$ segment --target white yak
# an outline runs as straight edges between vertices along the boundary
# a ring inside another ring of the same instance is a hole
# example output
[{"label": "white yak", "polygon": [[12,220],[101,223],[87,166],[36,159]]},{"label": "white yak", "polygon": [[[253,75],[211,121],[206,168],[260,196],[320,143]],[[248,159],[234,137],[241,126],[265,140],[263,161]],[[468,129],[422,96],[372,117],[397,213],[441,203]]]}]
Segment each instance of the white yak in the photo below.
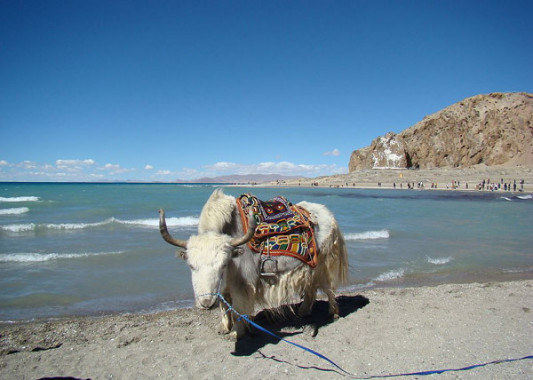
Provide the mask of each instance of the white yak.
[{"label": "white yak", "polygon": [[[334,292],[337,286],[345,282],[347,277],[348,265],[347,251],[343,236],[332,213],[323,205],[303,201],[297,204],[309,212],[313,221],[318,251],[317,267],[313,268],[297,258],[286,256],[277,256],[276,276],[261,276],[261,255],[250,249],[246,243],[253,237],[255,222],[250,218],[250,227],[245,235],[235,198],[217,189],[212,194],[202,209],[199,221],[198,234],[192,236],[186,241],[172,237],[167,230],[164,211],[160,210],[160,231],[164,240],[171,244],[186,249],[178,252],[178,256],[185,260],[190,267],[196,306],[205,309],[212,309],[216,304],[218,291],[239,313],[253,316],[256,304],[265,307],[275,307],[291,302],[296,296],[303,300],[298,312],[301,317],[309,315],[316,299],[317,289],[322,290],[327,296],[329,303],[329,314],[334,318],[338,317],[338,307]],[[223,312],[222,323],[222,332],[231,334],[232,338],[239,339],[247,332],[248,324],[244,321],[236,321],[235,316],[227,312],[227,306],[221,301],[220,306]]]}]

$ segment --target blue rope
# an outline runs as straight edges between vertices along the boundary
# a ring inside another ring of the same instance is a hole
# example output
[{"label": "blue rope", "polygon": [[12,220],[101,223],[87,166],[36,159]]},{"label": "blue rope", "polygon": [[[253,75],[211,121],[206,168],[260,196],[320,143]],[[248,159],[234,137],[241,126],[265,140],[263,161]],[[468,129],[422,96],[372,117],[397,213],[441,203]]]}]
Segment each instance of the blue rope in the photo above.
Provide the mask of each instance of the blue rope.
[{"label": "blue rope", "polygon": [[533,359],[533,355],[529,355],[521,358],[515,358],[499,360],[483,363],[468,366],[460,368],[451,368],[447,369],[435,370],[416,372],[388,375],[373,376],[362,378],[358,378],[361,379],[387,378],[406,376],[426,376],[436,374],[440,374],[448,372],[465,371],[490,365],[497,364],[513,362],[524,360],[529,360]]},{"label": "blue rope", "polygon": [[311,353],[327,361],[345,374],[353,377],[353,375],[341,367],[333,361],[325,356],[311,349],[281,337],[274,333],[264,328],[251,320],[247,315],[237,312],[225,299],[220,293],[215,294],[228,308],[227,312],[232,311],[238,316],[237,321],[244,320],[259,330],[272,336],[279,340],[285,341],[285,342],[295,346]]},{"label": "blue rope", "polygon": [[387,378],[406,376],[426,376],[436,374],[440,374],[448,372],[465,371],[490,365],[513,362],[524,360],[529,360],[533,359],[533,355],[525,356],[521,358],[516,358],[499,360],[467,366],[460,368],[453,368],[437,370],[424,371],[398,374],[384,375],[365,377],[358,377],[347,371],[326,356],[316,351],[286,339],[264,328],[251,320],[246,314],[242,314],[236,311],[225,299],[220,292],[211,294],[218,297],[228,308],[227,313],[231,311],[238,316],[237,321],[244,320],[259,330],[280,340],[302,349],[313,354],[330,363],[344,374],[355,379],[364,379]]}]

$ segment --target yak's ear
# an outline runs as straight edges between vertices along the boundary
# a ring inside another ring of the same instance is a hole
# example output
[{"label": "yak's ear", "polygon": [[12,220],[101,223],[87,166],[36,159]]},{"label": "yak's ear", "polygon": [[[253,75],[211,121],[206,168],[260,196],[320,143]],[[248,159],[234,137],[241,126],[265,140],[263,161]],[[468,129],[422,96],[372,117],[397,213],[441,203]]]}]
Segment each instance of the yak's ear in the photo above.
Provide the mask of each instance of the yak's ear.
[{"label": "yak's ear", "polygon": [[175,254],[176,258],[183,259],[183,260],[187,260],[187,254],[186,250],[177,250]]},{"label": "yak's ear", "polygon": [[237,247],[232,249],[232,258],[235,258],[243,254],[244,252],[244,248],[241,246]]}]

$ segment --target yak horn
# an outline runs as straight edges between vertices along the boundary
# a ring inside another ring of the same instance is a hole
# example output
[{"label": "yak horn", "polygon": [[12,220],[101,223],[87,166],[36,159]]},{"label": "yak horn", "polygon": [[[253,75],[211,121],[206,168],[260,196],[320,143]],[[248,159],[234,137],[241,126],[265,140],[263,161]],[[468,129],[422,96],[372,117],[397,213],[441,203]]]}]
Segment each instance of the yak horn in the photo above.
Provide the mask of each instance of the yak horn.
[{"label": "yak horn", "polygon": [[232,239],[230,243],[231,246],[236,247],[237,247],[244,244],[248,242],[253,238],[257,224],[254,218],[252,212],[249,216],[248,223],[248,230],[246,234],[245,234],[241,237]]},{"label": "yak horn", "polygon": [[159,227],[162,238],[167,242],[172,245],[183,248],[187,249],[187,241],[177,239],[171,236],[168,231],[165,219],[165,213],[163,209],[160,209],[159,212],[160,215],[159,220]]}]

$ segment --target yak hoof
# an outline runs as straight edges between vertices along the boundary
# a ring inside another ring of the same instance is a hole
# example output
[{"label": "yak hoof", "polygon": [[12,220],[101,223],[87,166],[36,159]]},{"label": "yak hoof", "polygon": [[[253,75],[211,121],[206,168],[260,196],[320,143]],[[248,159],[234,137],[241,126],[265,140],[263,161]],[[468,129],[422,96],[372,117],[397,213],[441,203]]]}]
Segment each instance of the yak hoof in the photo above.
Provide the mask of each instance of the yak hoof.
[{"label": "yak hoof", "polygon": [[227,335],[227,339],[232,342],[237,342],[238,340],[238,335],[236,331],[232,331]]},{"label": "yak hoof", "polygon": [[307,325],[303,327],[303,332],[312,337],[316,337],[318,333],[318,327],[315,325]]},{"label": "yak hoof", "polygon": [[232,331],[228,329],[227,328],[227,327],[222,324],[221,324],[217,330],[218,334],[222,335],[226,335],[230,333]]}]

